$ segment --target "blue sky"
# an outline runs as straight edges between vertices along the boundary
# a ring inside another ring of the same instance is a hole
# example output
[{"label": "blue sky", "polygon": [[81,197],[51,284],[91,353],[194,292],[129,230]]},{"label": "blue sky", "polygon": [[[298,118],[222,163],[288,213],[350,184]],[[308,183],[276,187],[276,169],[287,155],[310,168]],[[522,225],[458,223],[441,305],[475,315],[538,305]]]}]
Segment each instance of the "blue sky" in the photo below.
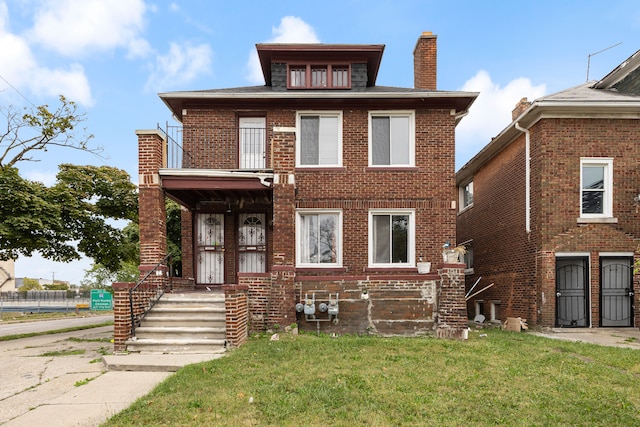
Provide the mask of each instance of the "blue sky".
[{"label": "blue sky", "polygon": [[[126,170],[137,183],[137,152],[136,129],[150,129],[173,119],[156,93],[168,91],[232,87],[261,84],[256,68],[255,43],[270,42],[373,43],[386,45],[378,80],[379,85],[409,87],[413,85],[412,52],[420,32],[431,31],[438,36],[438,90],[480,91],[479,98],[457,129],[456,163],[459,168],[511,121],[511,109],[521,97],[533,99],[586,82],[588,55],[622,43],[591,58],[589,80],[598,80],[640,48],[640,4],[637,0],[581,1],[538,0],[534,1],[325,0],[319,8],[306,1],[230,1],[204,0],[178,1],[108,0],[0,0],[0,106],[55,105],[59,93],[78,103],[87,116],[85,125],[95,144],[104,147],[104,159],[74,151],[51,150],[39,156],[40,162],[20,164],[23,176],[52,184],[59,163],[110,165]],[[16,277],[54,278],[79,283],[90,264],[89,259],[67,265],[54,263],[35,257],[16,262]]]}]

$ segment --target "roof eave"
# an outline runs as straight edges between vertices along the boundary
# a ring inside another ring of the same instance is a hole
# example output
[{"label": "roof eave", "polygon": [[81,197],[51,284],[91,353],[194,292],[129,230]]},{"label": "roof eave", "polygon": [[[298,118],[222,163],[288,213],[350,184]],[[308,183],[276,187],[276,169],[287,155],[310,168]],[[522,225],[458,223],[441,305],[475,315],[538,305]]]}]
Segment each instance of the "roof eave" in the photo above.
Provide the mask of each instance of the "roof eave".
[{"label": "roof eave", "polygon": [[470,179],[479,169],[503,150],[523,133],[515,128],[516,122],[521,127],[528,129],[540,120],[546,118],[607,118],[630,119],[640,119],[640,99],[635,100],[603,101],[570,101],[546,100],[534,101],[529,108],[514,120],[486,145],[456,173],[456,181],[458,185]]},{"label": "roof eave", "polygon": [[210,100],[224,101],[257,100],[290,100],[294,101],[307,100],[338,100],[342,99],[357,100],[391,100],[396,99],[433,100],[442,100],[457,104],[456,113],[461,118],[468,110],[479,94],[478,92],[445,91],[377,92],[370,92],[305,91],[255,93],[239,92],[176,92],[160,93],[159,96],[165,104],[178,120],[182,121],[182,106],[187,102],[200,102]]}]

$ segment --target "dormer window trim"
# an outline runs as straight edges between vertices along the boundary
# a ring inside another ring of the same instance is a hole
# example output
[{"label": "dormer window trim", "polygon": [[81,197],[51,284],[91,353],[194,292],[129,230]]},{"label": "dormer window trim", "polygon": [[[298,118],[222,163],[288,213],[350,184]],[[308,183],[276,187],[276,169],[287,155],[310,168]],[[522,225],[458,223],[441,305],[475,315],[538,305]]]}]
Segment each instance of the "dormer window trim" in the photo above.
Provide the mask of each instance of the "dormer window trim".
[{"label": "dormer window trim", "polygon": [[319,90],[344,89],[351,89],[351,64],[344,62],[318,62],[304,63],[292,62],[287,64],[287,88],[295,90],[305,90],[314,89]]}]

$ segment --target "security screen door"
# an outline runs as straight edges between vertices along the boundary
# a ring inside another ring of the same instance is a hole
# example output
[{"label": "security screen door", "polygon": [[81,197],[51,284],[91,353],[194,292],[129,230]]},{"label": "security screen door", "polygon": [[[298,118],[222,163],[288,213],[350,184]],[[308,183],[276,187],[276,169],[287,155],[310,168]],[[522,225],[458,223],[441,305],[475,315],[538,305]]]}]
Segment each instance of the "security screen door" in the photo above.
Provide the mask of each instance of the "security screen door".
[{"label": "security screen door", "polygon": [[198,284],[224,284],[224,215],[220,214],[205,214],[199,213],[196,217],[196,236],[197,234],[196,251],[197,255],[196,262],[196,275]]},{"label": "security screen door", "polygon": [[239,214],[239,221],[238,242],[239,272],[247,272],[258,273],[265,272],[266,254],[265,214],[258,214],[253,213],[249,214]]},{"label": "security screen door", "polygon": [[588,280],[588,257],[571,257],[569,258],[556,258],[556,326],[561,327],[589,327],[587,288]]},{"label": "security screen door", "polygon": [[624,327],[633,326],[633,259],[630,257],[612,258],[600,258],[600,263],[601,271],[600,276],[601,280],[600,299],[600,324],[604,327]]}]

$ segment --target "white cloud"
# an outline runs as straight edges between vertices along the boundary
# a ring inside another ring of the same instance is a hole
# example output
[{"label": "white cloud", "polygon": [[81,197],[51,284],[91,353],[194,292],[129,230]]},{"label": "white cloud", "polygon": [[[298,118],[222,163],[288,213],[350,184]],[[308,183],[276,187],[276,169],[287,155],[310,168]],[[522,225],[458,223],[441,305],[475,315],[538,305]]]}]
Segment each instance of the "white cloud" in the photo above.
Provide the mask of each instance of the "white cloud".
[{"label": "white cloud", "polygon": [[287,16],[282,18],[279,26],[271,28],[274,37],[270,42],[277,43],[320,43],[314,29],[300,18],[292,16]]},{"label": "white cloud", "polygon": [[146,84],[145,90],[166,90],[170,87],[183,86],[200,76],[211,72],[212,52],[210,46],[206,44],[194,45],[187,43],[181,45],[172,41],[169,51],[164,55],[157,55],[156,62],[153,67],[153,71]]},{"label": "white cloud", "polygon": [[115,1],[93,0],[59,0],[55,2],[43,2],[43,8],[36,13],[34,25],[30,33],[30,39],[58,53],[69,56],[74,56],[121,47],[126,48],[139,47],[141,43],[138,36],[144,26],[144,16],[146,8],[143,0],[121,0]]},{"label": "white cloud", "polygon": [[[272,27],[272,37],[267,43],[320,43],[319,39],[316,34],[314,29],[300,18],[292,16],[287,16],[282,18],[278,27]],[[259,84],[264,83],[264,77],[260,65],[258,56],[256,51],[253,48],[250,53],[247,65],[248,73],[247,79],[254,84]]]},{"label": "white cloud", "polygon": [[489,73],[481,69],[477,74],[466,82],[460,90],[472,92],[481,92],[470,109],[469,115],[464,117],[456,129],[456,168],[461,167],[487,144],[512,121],[511,113],[520,99],[527,97],[530,102],[544,95],[546,91],[546,84],[534,86],[530,79],[521,77],[513,80],[503,87],[492,81]]},{"label": "white cloud", "polygon": [[59,69],[37,68],[32,70],[33,80],[31,84],[31,90],[45,96],[57,97],[62,94],[68,99],[85,106],[91,106],[94,104],[89,83],[82,66],[78,64],[71,64],[68,70]]},{"label": "white cloud", "polygon": [[[60,68],[52,69],[40,66],[34,57],[31,49],[26,40],[18,36],[3,31],[4,27],[0,26],[0,46],[2,46],[2,61],[0,61],[0,73],[17,91],[27,87],[30,92],[35,94],[56,97],[62,93],[69,99],[85,106],[94,105],[88,80],[82,67],[77,64],[72,64],[66,69]],[[7,88],[8,93],[14,90]]]}]

